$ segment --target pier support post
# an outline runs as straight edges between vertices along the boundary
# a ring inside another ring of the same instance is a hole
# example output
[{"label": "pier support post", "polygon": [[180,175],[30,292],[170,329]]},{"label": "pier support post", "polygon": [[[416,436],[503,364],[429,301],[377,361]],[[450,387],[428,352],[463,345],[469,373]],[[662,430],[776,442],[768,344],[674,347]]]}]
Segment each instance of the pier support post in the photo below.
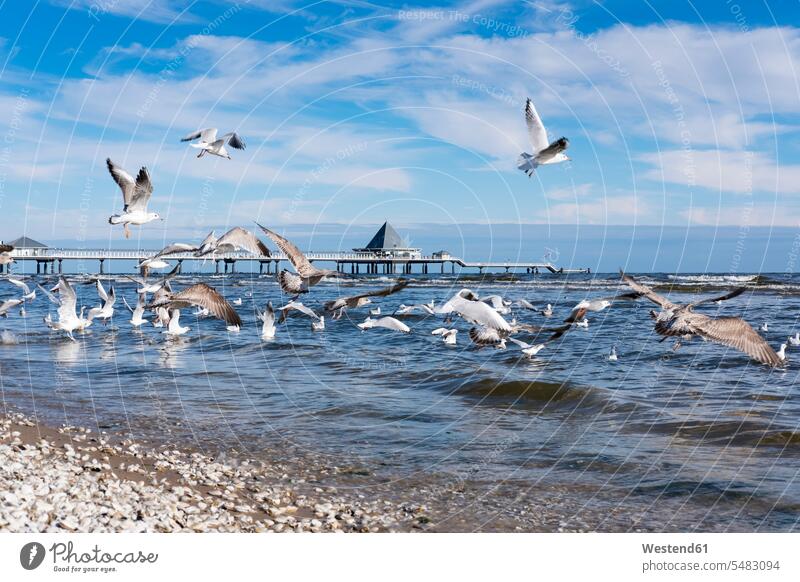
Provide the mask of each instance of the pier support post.
[{"label": "pier support post", "polygon": [[40,262],[38,261],[36,261],[36,274],[39,275],[40,273]]},{"label": "pier support post", "polygon": [[100,274],[104,274],[104,259],[99,259],[99,272]]},{"label": "pier support post", "polygon": [[61,274],[63,273],[63,263],[62,265],[63,259],[58,259],[58,273]]},{"label": "pier support post", "polygon": [[227,261],[225,261],[224,264],[224,271],[226,274],[228,273],[229,265]]},{"label": "pier support post", "polygon": [[232,274],[236,273],[236,262],[235,260],[231,262],[231,272]]},{"label": "pier support post", "polygon": [[177,272],[178,274],[182,273],[182,269],[183,259],[179,259],[178,261],[178,265]]},{"label": "pier support post", "polygon": [[219,260],[215,260],[215,270],[216,274],[219,274],[220,270],[220,262]]}]

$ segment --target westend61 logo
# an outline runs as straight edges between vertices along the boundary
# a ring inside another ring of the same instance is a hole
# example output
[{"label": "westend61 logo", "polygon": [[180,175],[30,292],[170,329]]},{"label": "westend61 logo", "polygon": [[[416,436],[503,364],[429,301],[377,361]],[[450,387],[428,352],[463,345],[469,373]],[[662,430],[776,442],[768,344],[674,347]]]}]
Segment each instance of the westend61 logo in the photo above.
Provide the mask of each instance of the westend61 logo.
[{"label": "westend61 logo", "polygon": [[23,546],[20,552],[20,562],[23,568],[27,570],[34,570],[41,564],[45,556],[45,549],[43,545],[37,542],[30,542]]},{"label": "westend61 logo", "polygon": [[116,572],[116,564],[151,564],[157,562],[159,555],[155,553],[145,553],[141,551],[121,552],[111,552],[103,551],[97,544],[88,551],[75,551],[72,541],[65,543],[55,543],[46,551],[44,546],[37,542],[31,542],[24,545],[20,552],[20,563],[25,570],[33,570],[40,566],[44,560],[48,551],[52,557],[53,569],[57,572],[79,572],[84,573],[99,572],[103,573]]}]

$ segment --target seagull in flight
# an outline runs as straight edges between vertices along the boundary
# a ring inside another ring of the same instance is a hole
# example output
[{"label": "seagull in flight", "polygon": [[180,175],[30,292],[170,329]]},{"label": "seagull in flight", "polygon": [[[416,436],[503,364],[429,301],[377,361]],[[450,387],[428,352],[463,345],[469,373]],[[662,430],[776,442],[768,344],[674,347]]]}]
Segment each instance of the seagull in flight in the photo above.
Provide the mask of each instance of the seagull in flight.
[{"label": "seagull in flight", "polygon": [[152,309],[163,307],[174,310],[192,306],[204,307],[209,310],[209,314],[224,321],[230,326],[242,326],[241,319],[229,302],[214,288],[204,283],[198,283],[176,293],[166,290],[153,299],[147,308]]},{"label": "seagull in flight", "polygon": [[52,293],[40,286],[51,301],[59,305],[57,312],[59,320],[56,322],[51,321],[49,313],[44,319],[45,324],[51,329],[65,332],[72,341],[76,341],[72,333],[77,330],[80,331],[91,325],[91,321],[83,317],[84,308],[82,308],[80,316],[76,314],[77,295],[74,289],[63,276],[59,278],[59,283],[52,291],[57,291],[59,295],[58,298]]},{"label": "seagull in flight", "polygon": [[0,244],[0,265],[4,265],[14,263],[13,257],[11,257],[10,252],[14,250],[14,248],[12,245],[4,244]]},{"label": "seagull in flight", "polygon": [[686,339],[696,336],[739,350],[759,362],[774,367],[780,366],[783,361],[770,345],[746,322],[738,317],[713,317],[693,312],[694,307],[703,304],[726,300],[739,296],[746,290],[743,286],[721,297],[705,299],[684,305],[674,304],[648,287],[635,281],[632,277],[621,271],[622,279],[635,291],[661,307],[661,312],[651,312],[651,316],[655,319],[655,332],[666,337],[678,337],[676,348],[680,346],[680,338]]},{"label": "seagull in flight", "polygon": [[235,132],[230,132],[217,139],[217,128],[207,128],[191,133],[180,140],[183,142],[191,142],[198,139],[197,143],[191,143],[190,146],[201,150],[197,157],[200,158],[206,153],[229,159],[232,159],[225,147],[226,144],[235,149],[244,150],[246,145],[242,138]]},{"label": "seagull in flight", "polygon": [[115,164],[109,157],[106,161],[108,169],[112,177],[122,191],[124,205],[122,214],[110,216],[109,220],[111,225],[123,224],[126,238],[130,238],[129,224],[142,225],[161,218],[158,213],[147,212],[147,205],[152,195],[153,189],[149,173],[146,167],[141,168],[135,180],[127,171]]},{"label": "seagull in flight", "polygon": [[194,256],[199,257],[204,257],[210,254],[213,259],[217,253],[228,253],[243,250],[255,255],[269,257],[270,253],[269,249],[251,232],[241,227],[234,227],[217,239],[212,231],[194,252]]},{"label": "seagull in flight", "polygon": [[405,333],[410,333],[411,329],[405,324],[395,318],[387,316],[376,319],[369,317],[363,322],[357,325],[362,331],[366,331],[367,329],[378,328],[383,328],[391,330],[398,331]]},{"label": "seagull in flight", "polygon": [[518,168],[531,177],[536,169],[541,165],[554,164],[570,160],[563,152],[570,146],[567,138],[562,137],[552,143],[548,143],[547,132],[530,98],[528,97],[525,108],[525,117],[532,149],[532,153],[523,152],[517,160]]},{"label": "seagull in flight", "polygon": [[590,300],[584,299],[574,306],[569,316],[564,321],[568,323],[573,323],[582,319],[588,311],[595,312],[599,312],[611,306],[615,301],[628,300],[634,300],[640,298],[641,294],[634,292],[630,292],[607,297],[598,298]]},{"label": "seagull in flight", "polygon": [[96,280],[96,285],[97,291],[101,301],[101,305],[98,307],[94,307],[89,310],[87,316],[90,322],[95,319],[99,319],[105,323],[113,317],[114,309],[114,304],[116,300],[115,290],[113,286],[110,287],[109,292],[106,292],[100,280]]},{"label": "seagull in flight", "polygon": [[[324,308],[326,312],[335,312],[334,319],[340,319],[345,310],[351,308],[357,308],[371,303],[371,297],[384,297],[393,294],[402,290],[409,285],[409,281],[405,279],[401,279],[396,284],[380,289],[353,296],[337,298],[324,304]],[[376,314],[370,311],[370,315],[380,315],[380,309]]]},{"label": "seagull in flight", "polygon": [[435,313],[440,315],[455,312],[468,322],[484,327],[508,333],[512,331],[512,326],[494,309],[486,303],[477,299],[477,295],[469,289],[462,289],[455,295],[441,306],[434,309]]},{"label": "seagull in flight", "polygon": [[270,301],[263,312],[257,311],[257,318],[262,321],[261,338],[264,339],[271,339],[275,337],[276,330],[275,323],[275,316],[272,302]]},{"label": "seagull in flight", "polygon": [[278,276],[278,280],[283,291],[288,294],[296,296],[303,293],[307,293],[310,287],[316,285],[325,277],[348,277],[345,273],[336,270],[322,269],[313,266],[306,256],[295,245],[285,238],[257,223],[261,229],[286,255],[293,266],[297,274],[293,274],[284,269]]},{"label": "seagull in flight", "polygon": [[454,328],[449,329],[447,328],[438,328],[431,331],[432,335],[436,335],[441,337],[443,342],[448,345],[455,345],[457,336],[458,330]]}]

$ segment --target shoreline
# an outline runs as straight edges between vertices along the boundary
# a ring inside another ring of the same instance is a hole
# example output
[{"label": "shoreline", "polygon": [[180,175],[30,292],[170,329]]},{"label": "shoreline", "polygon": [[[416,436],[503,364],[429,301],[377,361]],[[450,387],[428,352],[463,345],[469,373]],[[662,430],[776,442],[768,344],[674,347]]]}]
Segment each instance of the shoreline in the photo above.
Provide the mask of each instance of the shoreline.
[{"label": "shoreline", "polygon": [[113,434],[98,434],[87,428],[70,426],[56,428],[39,423],[20,413],[11,412],[0,415],[0,531],[15,532],[175,532],[179,531],[254,532],[379,532],[412,530],[424,508],[341,494],[333,487],[311,486],[305,479],[291,478],[281,466],[246,459],[221,462],[203,454],[172,448],[156,449]]}]

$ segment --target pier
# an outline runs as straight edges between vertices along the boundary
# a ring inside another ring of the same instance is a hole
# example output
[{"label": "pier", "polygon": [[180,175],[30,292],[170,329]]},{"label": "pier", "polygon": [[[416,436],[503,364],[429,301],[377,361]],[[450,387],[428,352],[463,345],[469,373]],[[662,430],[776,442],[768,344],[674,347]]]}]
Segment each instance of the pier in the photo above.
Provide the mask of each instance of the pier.
[{"label": "pier", "polygon": [[[305,254],[312,263],[329,263],[342,272],[353,274],[418,274],[453,273],[467,269],[474,269],[481,273],[494,269],[511,273],[587,273],[590,269],[572,269],[559,267],[549,262],[512,262],[494,261],[470,262],[448,254],[435,253],[431,255],[396,256],[373,252],[309,252]],[[16,248],[9,253],[16,263],[35,263],[37,275],[64,273],[64,262],[87,263],[80,270],[90,272],[89,263],[96,263],[100,275],[111,271],[111,265],[116,262],[129,261],[140,262],[155,255],[158,249],[111,250],[107,249],[73,249],[44,247],[40,248]],[[282,261],[288,263],[288,258],[282,253],[277,252],[268,257],[253,255],[241,252],[216,254],[212,257],[199,258],[190,253],[179,253],[163,258],[169,262],[177,262],[181,268],[185,262],[215,262],[215,273],[236,273],[237,262],[259,263],[259,273],[277,273],[281,268]],[[13,263],[5,266],[9,273],[13,268]]]}]

